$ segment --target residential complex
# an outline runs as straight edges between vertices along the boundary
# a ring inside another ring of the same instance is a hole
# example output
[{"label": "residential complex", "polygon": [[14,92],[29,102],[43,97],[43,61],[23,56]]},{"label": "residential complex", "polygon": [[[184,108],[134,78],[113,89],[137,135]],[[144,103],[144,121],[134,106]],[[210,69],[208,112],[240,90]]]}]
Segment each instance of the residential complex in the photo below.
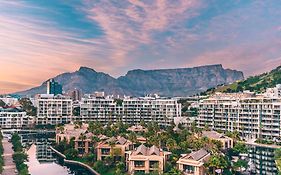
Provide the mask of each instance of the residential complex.
[{"label": "residential complex", "polygon": [[177,162],[179,170],[183,172],[184,175],[203,175],[205,174],[205,170],[204,163],[208,161],[211,155],[212,154],[208,153],[205,149],[200,149],[200,150],[192,152],[193,153],[183,155]]},{"label": "residential complex", "polygon": [[10,129],[22,128],[26,127],[30,127],[33,123],[33,118],[28,116],[27,115],[21,108],[1,108],[0,106],[0,126],[1,128]]},{"label": "residential complex", "polygon": [[107,156],[108,157],[113,156],[115,161],[117,160],[121,160],[121,157],[125,157],[125,152],[133,149],[134,147],[134,143],[129,140],[128,140],[123,137],[120,136],[116,137],[112,137],[106,140],[99,143],[98,144],[96,148],[97,150],[97,160],[105,160]]},{"label": "residential complex", "polygon": [[137,172],[149,173],[150,172],[156,171],[160,173],[163,173],[165,166],[167,160],[171,152],[164,151],[160,149],[155,146],[147,147],[145,145],[141,144],[136,150],[130,151],[127,152],[127,165],[129,174],[133,174]]},{"label": "residential complex", "polygon": [[114,122],[121,121],[128,124],[139,124],[142,120],[146,122],[150,122],[154,121],[161,125],[169,125],[173,121],[175,117],[181,117],[181,104],[178,103],[176,99],[160,98],[151,97],[135,98],[131,98],[127,97],[123,99],[115,99],[111,97],[93,97],[89,96],[85,98],[82,98],[80,116],[80,121],[98,121],[104,124],[106,124],[110,121]]},{"label": "residential complex", "polygon": [[233,148],[233,139],[224,135],[224,134],[216,132],[217,131],[202,131],[202,137],[206,137],[212,140],[216,140],[221,142],[222,144],[222,149],[226,149]]},{"label": "residential complex", "polygon": [[71,121],[72,119],[72,101],[69,97],[60,95],[46,94],[41,94],[37,96],[36,101],[37,112],[36,123],[38,125],[42,125],[51,124],[53,125],[67,123]]},{"label": "residential complex", "polygon": [[277,85],[275,88],[271,88],[267,90],[265,94],[256,94],[251,92],[235,93],[218,93],[210,97],[199,102],[199,113],[197,121],[199,127],[208,127],[215,130],[228,131],[239,131],[242,137],[246,139],[255,139],[259,138],[263,139],[267,139],[275,141],[280,141],[281,130],[280,126],[281,116],[281,86]]}]

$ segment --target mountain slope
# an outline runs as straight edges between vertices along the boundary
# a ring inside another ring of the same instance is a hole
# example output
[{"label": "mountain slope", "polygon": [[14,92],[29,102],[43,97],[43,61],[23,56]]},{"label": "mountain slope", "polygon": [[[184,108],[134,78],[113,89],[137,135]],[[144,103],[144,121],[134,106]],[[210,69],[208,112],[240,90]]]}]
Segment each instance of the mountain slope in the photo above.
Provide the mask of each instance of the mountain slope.
[{"label": "mountain slope", "polygon": [[[128,72],[127,74],[116,79],[107,74],[101,72],[97,72],[90,68],[82,67],[77,71],[70,73],[63,73],[53,78],[63,85],[63,90],[66,91],[71,90],[75,88],[79,89],[84,93],[92,93],[95,91],[103,91],[107,94],[141,96],[146,94],[155,93],[165,96],[185,96],[195,94],[206,90],[211,87],[215,87],[220,84],[228,84],[243,79],[243,73],[235,70],[225,69],[220,65],[210,65],[206,66],[203,66],[191,68],[169,69],[155,70],[133,70]],[[25,91],[16,93],[23,96],[32,95],[39,93],[46,93],[46,81],[41,86]]]},{"label": "mountain slope", "polygon": [[235,82],[229,85],[221,86],[216,87],[218,88],[212,88],[207,90],[206,93],[209,94],[216,92],[239,92],[245,90],[249,90],[254,92],[259,93],[265,92],[266,89],[271,87],[275,87],[277,84],[281,84],[281,66],[278,67],[269,72],[265,73],[255,76],[250,77],[243,81]]},{"label": "mountain slope", "polygon": [[211,65],[207,66],[204,66],[192,68],[170,69],[154,70],[137,70],[129,71],[125,76],[118,78],[118,79],[123,89],[130,89],[132,94],[140,95],[152,93],[157,93],[161,95],[176,96],[184,96],[198,93],[207,89],[210,87],[214,87],[220,84],[226,84],[234,82],[234,81],[243,79],[243,74],[244,73],[227,69],[223,69],[222,65]]}]

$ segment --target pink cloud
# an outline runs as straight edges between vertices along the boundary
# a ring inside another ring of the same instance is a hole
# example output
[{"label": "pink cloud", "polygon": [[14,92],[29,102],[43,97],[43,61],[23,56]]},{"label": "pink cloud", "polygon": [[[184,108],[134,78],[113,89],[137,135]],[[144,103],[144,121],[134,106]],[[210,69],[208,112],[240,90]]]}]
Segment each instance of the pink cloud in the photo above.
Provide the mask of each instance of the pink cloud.
[{"label": "pink cloud", "polygon": [[122,7],[118,6],[111,1],[106,0],[96,4],[91,4],[93,2],[85,1],[87,9],[84,9],[87,14],[89,19],[95,23],[97,22],[103,30],[105,34],[103,38],[101,39],[103,43],[107,43],[112,48],[110,57],[112,62],[114,62],[116,67],[121,67],[126,65],[134,59],[128,54],[142,45],[152,45],[157,43],[153,38],[153,34],[156,32],[161,32],[174,25],[177,23],[196,15],[192,13],[185,13],[187,10],[195,8],[200,5],[199,1],[191,0],[188,1],[184,0],[176,0],[172,2],[167,0],[147,1],[147,2],[136,0],[122,1]]}]

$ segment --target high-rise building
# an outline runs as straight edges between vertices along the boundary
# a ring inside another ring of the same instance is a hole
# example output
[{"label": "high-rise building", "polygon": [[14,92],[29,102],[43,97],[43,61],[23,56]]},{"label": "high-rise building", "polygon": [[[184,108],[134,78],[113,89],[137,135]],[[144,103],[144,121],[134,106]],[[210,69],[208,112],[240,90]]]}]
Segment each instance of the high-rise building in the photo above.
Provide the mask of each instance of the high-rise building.
[{"label": "high-rise building", "polygon": [[53,79],[52,79],[48,81],[47,84],[47,94],[51,94],[55,95],[62,94],[62,85],[57,82]]}]

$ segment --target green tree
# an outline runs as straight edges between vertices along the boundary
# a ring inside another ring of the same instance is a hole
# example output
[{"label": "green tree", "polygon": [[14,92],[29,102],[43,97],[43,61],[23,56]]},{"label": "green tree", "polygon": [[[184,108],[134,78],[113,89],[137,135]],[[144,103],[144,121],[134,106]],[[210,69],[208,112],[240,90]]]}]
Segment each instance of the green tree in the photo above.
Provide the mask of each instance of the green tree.
[{"label": "green tree", "polygon": [[166,143],[166,145],[169,151],[170,150],[175,149],[177,145],[177,144],[175,140],[171,138],[169,138]]},{"label": "green tree", "polygon": [[281,159],[281,148],[277,148],[279,149],[275,149],[274,154],[274,159],[276,160]]},{"label": "green tree", "polygon": [[166,175],[182,175],[182,172],[176,168],[172,168],[169,172],[163,174]]},{"label": "green tree", "polygon": [[1,99],[0,102],[0,107],[5,107],[6,106],[6,102],[5,104]]},{"label": "green tree", "polygon": [[237,142],[232,149],[235,155],[239,155],[241,153],[247,153],[248,151],[248,149],[246,145],[245,144],[241,142]]},{"label": "green tree", "polygon": [[227,160],[224,156],[218,154],[216,155],[212,155],[209,160],[205,165],[207,167],[213,171],[211,172],[215,175],[215,173],[216,175],[215,170],[219,169],[223,171],[223,169],[226,169],[227,168],[229,164]]},{"label": "green tree", "polygon": [[245,160],[243,160],[239,159],[238,161],[233,163],[233,168],[236,170],[240,170],[241,168],[245,168],[245,170],[248,166],[248,162]]},{"label": "green tree", "polygon": [[93,167],[95,170],[101,174],[105,174],[107,170],[107,166],[104,164],[105,163],[99,160],[96,162],[95,163]]},{"label": "green tree", "polygon": [[75,159],[78,155],[78,150],[77,150],[73,148],[66,150],[64,153],[67,159],[71,160]]},{"label": "green tree", "polygon": [[37,108],[34,106],[33,105],[30,99],[28,98],[21,98],[20,100],[19,98],[19,103],[20,103],[24,111],[26,111],[27,115],[34,116],[38,115],[37,114]]},{"label": "green tree", "polygon": [[124,163],[123,162],[119,162],[116,164],[116,168],[115,173],[117,175],[124,175],[126,170],[126,167]]}]

